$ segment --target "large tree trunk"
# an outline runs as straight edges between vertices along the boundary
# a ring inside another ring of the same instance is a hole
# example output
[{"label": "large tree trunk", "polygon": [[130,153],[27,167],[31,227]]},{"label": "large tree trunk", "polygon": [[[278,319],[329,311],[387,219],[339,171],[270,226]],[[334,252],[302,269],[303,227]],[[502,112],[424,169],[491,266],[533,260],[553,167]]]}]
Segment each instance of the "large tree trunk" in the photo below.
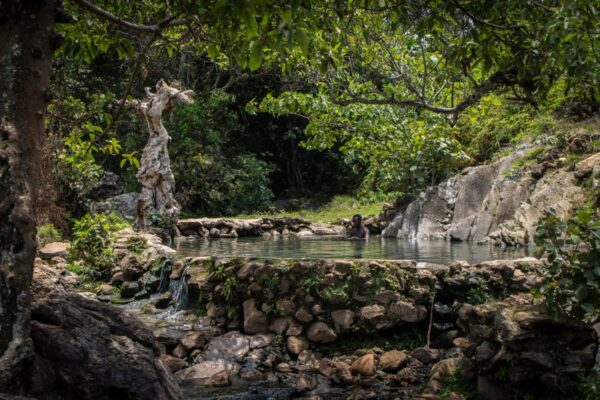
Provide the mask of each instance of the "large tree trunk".
[{"label": "large tree trunk", "polygon": [[133,104],[146,120],[149,132],[149,139],[143,151],[140,167],[137,174],[137,179],[142,184],[142,189],[137,201],[137,220],[136,224],[140,229],[152,231],[167,239],[171,239],[175,236],[179,207],[174,197],[175,185],[174,177],[171,169],[168,149],[169,135],[162,122],[162,115],[172,107],[176,102],[187,104],[192,102],[193,91],[183,91],[171,86],[160,80],[156,85],[156,93],[152,93],[149,88],[146,88],[147,99],[136,101]]},{"label": "large tree trunk", "polygon": [[20,377],[27,362],[33,354],[33,348],[29,333],[30,305],[30,286],[36,249],[36,227],[35,204],[40,173],[41,146],[44,130],[45,94],[51,72],[52,48],[51,44],[56,4],[56,0],[2,0],[0,4],[0,391],[20,391]]}]

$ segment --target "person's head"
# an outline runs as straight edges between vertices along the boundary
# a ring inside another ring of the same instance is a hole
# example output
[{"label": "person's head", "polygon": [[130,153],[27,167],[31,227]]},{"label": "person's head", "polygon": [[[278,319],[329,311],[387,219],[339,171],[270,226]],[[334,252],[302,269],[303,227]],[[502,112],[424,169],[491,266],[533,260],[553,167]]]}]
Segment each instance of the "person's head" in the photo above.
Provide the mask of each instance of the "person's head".
[{"label": "person's head", "polygon": [[352,225],[355,226],[361,226],[362,224],[362,216],[359,214],[355,214],[352,218]]}]

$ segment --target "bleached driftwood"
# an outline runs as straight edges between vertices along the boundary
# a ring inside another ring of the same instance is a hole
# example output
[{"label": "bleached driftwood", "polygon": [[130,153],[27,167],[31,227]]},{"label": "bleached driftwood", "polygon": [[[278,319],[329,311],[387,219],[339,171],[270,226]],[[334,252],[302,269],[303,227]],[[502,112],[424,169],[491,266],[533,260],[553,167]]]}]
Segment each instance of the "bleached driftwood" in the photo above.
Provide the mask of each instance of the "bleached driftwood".
[{"label": "bleached driftwood", "polygon": [[149,130],[149,138],[142,155],[139,169],[136,176],[142,187],[136,206],[137,210],[137,219],[136,224],[139,229],[153,231],[165,238],[171,238],[175,237],[179,207],[174,197],[175,181],[171,168],[168,147],[170,137],[162,122],[162,115],[177,103],[188,104],[193,102],[194,91],[188,90],[183,91],[173,86],[168,85],[162,78],[156,85],[156,93],[151,93],[150,88],[146,88],[147,99],[133,101],[132,105],[144,116]]}]

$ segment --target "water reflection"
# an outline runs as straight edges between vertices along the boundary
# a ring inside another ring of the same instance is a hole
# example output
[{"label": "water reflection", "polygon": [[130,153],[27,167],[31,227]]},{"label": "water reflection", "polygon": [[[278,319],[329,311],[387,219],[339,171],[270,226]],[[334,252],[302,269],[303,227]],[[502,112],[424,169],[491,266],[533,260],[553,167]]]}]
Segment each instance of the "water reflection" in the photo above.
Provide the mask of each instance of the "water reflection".
[{"label": "water reflection", "polygon": [[502,248],[497,246],[481,245],[459,242],[451,242],[442,240],[422,241],[412,241],[384,238],[377,236],[372,236],[366,241],[352,241],[339,237],[304,237],[287,236],[274,238],[252,237],[246,237],[234,239],[222,239],[178,238],[175,243],[175,248],[180,256],[223,256],[273,258],[356,258],[379,259],[412,259],[422,262],[428,262],[446,264],[454,260],[465,260],[471,263],[504,258],[518,258],[528,256],[532,253],[531,249],[526,247],[514,248]]}]

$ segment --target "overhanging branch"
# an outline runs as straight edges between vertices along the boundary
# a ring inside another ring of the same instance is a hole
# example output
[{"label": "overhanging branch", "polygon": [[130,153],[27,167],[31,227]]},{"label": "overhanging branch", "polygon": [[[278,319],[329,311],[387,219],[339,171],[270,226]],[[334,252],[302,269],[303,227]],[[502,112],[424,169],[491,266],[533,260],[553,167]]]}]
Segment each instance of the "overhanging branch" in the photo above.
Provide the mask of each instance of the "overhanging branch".
[{"label": "overhanging branch", "polygon": [[512,68],[506,71],[496,73],[482,83],[474,87],[472,93],[455,106],[450,108],[433,105],[423,100],[399,99],[391,97],[380,99],[371,99],[359,96],[353,96],[349,99],[345,100],[336,100],[335,103],[341,105],[347,105],[356,103],[378,105],[391,105],[409,107],[426,110],[441,114],[459,114],[469,107],[475,104],[483,97],[495,90],[503,86],[511,85],[516,83],[516,76],[515,69]]},{"label": "overhanging branch", "polygon": [[139,33],[151,33],[155,34],[160,33],[161,29],[159,25],[145,25],[132,22],[124,20],[105,10],[91,3],[86,0],[73,0],[73,2],[77,4],[84,9],[123,28],[127,30]]}]

